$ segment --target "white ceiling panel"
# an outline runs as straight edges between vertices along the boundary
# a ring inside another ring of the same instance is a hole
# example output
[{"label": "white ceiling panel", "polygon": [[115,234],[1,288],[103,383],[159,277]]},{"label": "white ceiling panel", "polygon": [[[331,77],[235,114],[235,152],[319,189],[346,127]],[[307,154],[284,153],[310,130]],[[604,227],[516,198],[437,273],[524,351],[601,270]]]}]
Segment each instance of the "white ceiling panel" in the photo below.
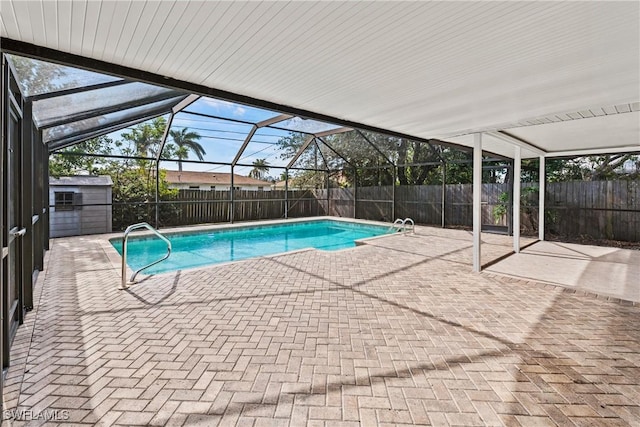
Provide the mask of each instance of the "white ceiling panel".
[{"label": "white ceiling panel", "polygon": [[[330,116],[424,138],[459,135],[519,126],[561,129],[552,123],[575,119],[578,124],[589,117],[623,113],[640,100],[640,2],[445,2],[239,2],[177,1],[32,1],[1,1],[2,36],[76,54]],[[628,135],[635,130],[629,121],[619,118],[605,123],[612,133]],[[615,143],[602,140],[584,146],[604,146]]]},{"label": "white ceiling panel", "polygon": [[33,34],[31,26],[32,25],[29,10],[28,11],[29,4],[26,2],[12,2],[10,3],[0,2],[2,15],[3,15],[3,21],[5,21],[8,28],[13,30],[20,38],[22,40],[33,43]]},{"label": "white ceiling panel", "polygon": [[71,23],[70,50],[74,52],[82,52],[82,47],[85,36],[85,31],[87,22],[86,17],[87,5],[87,1],[76,1],[72,3],[71,12]]},{"label": "white ceiling panel", "polygon": [[[59,47],[59,40],[58,23],[58,19],[44,19],[44,27],[45,35],[47,43],[51,43],[55,44],[57,50]],[[54,2],[43,2],[42,5],[43,14],[46,18],[46,16],[56,16],[59,11]]]},{"label": "white ceiling panel", "polygon": [[46,43],[46,33],[45,26],[46,28],[43,12],[43,5],[37,2],[25,2],[24,6],[28,7],[28,12],[31,18],[31,26],[33,41],[34,44],[41,44]]},{"label": "white ceiling panel", "polygon": [[[53,16],[57,22],[56,29],[56,41],[57,45],[56,49],[66,52],[72,52],[71,47],[71,43],[72,25],[78,26],[83,23],[72,23],[72,2],[57,2],[56,14],[48,16],[47,20],[51,20]],[[47,42],[46,47],[51,47],[55,44],[52,38],[53,34],[47,33]]]},{"label": "white ceiling panel", "polygon": [[89,56],[93,51],[97,34],[97,29],[99,25],[99,21],[102,7],[102,3],[92,2],[88,2],[86,6],[84,21],[85,21],[83,35],[81,42],[81,51],[83,56]]},{"label": "white ceiling panel", "polygon": [[631,112],[608,116],[604,116],[540,125],[508,129],[509,133],[531,143],[549,153],[576,150],[606,149],[610,147],[633,148],[640,152],[640,112]]}]

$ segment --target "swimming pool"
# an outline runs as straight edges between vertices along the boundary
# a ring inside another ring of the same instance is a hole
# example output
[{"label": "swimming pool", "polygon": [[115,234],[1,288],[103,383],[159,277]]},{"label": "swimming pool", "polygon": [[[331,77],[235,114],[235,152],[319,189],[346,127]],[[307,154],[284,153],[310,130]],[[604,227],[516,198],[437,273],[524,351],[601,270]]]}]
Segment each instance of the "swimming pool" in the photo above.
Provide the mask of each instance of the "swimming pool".
[{"label": "swimming pool", "polygon": [[[381,225],[373,225],[334,220],[315,220],[310,221],[254,226],[247,226],[225,229],[209,229],[164,234],[172,243],[172,253],[168,259],[144,271],[147,274],[160,273],[280,253],[309,248],[331,251],[354,247],[357,240],[391,233],[389,227]],[[166,244],[156,237],[130,235],[128,242],[127,263],[132,269],[136,270],[166,255]],[[122,255],[122,238],[109,240],[117,251]]]}]

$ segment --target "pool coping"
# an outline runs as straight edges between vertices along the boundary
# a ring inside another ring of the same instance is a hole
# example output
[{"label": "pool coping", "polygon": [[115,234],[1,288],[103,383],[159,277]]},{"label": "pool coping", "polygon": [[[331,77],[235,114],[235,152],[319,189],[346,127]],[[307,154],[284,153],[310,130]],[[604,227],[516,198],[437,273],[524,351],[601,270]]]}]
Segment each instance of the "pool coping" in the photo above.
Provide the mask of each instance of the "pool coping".
[{"label": "pool coping", "polygon": [[[215,223],[191,225],[158,229],[164,236],[189,231],[197,232],[207,230],[229,230],[255,227],[260,226],[278,225],[305,222],[324,221],[329,220],[348,223],[355,223],[364,225],[389,226],[393,225],[386,222],[328,216],[319,216],[319,217],[248,221],[236,223]],[[88,236],[97,240],[113,268],[118,270],[122,269],[122,258],[120,254],[111,243],[112,239],[122,238],[123,232],[100,234]],[[190,270],[210,268],[250,260],[287,255],[309,251],[321,251],[311,247],[290,251],[231,261],[222,262],[203,266],[189,268],[183,270]],[[397,233],[376,236],[355,240],[355,247],[340,249],[331,252],[338,253],[345,251],[354,250],[370,241],[397,235]],[[137,282],[142,282],[146,277],[175,273],[175,271],[147,274],[143,272],[139,273]],[[151,231],[142,231],[134,235],[138,237],[153,236]],[[129,277],[135,272],[127,265],[126,277]]]}]

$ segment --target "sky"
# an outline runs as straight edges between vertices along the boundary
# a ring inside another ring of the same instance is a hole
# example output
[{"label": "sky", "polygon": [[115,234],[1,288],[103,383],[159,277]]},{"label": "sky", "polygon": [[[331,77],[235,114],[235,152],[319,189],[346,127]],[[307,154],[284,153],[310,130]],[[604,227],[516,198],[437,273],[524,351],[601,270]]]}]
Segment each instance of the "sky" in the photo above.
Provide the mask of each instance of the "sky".
[{"label": "sky", "polygon": [[[198,133],[201,137],[199,142],[205,150],[204,161],[231,163],[255,123],[280,115],[280,113],[237,104],[230,102],[203,97],[174,116],[171,129],[178,130],[185,128]],[[250,165],[257,159],[265,159],[273,168],[266,174],[278,178],[284,170],[274,168],[278,166],[285,167],[289,162],[290,158],[282,158],[278,143],[281,138],[291,135],[293,129],[311,132],[318,132],[340,127],[339,126],[296,117],[276,124],[272,127],[265,127],[258,129],[244,151],[238,163]],[[183,163],[183,170],[230,172],[230,167],[225,165]],[[248,166],[236,166],[234,173],[241,175],[248,175],[252,167]],[[177,163],[163,162],[162,167],[169,169],[178,169]],[[189,113],[206,114],[220,118],[211,118]],[[191,152],[188,160],[198,160]],[[120,133],[114,133],[113,138],[119,138]],[[274,128],[279,125],[282,129]],[[169,137],[168,142],[173,141]],[[225,120],[232,119],[237,121]]]}]

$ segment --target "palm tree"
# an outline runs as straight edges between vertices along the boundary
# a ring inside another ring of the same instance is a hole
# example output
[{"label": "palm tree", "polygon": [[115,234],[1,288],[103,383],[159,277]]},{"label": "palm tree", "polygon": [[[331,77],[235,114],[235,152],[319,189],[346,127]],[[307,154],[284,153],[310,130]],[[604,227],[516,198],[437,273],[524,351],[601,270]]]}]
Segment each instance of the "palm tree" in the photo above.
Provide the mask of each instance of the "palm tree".
[{"label": "palm tree", "polygon": [[174,142],[178,147],[175,154],[178,159],[178,165],[179,171],[182,171],[182,161],[188,158],[189,151],[193,152],[200,161],[204,160],[204,156],[206,153],[203,147],[197,142],[201,137],[197,132],[192,131],[188,131],[188,128],[183,128],[179,131],[171,129],[170,134]]},{"label": "palm tree", "polygon": [[269,165],[266,161],[266,159],[257,159],[252,162],[253,167],[248,176],[258,179],[262,179],[266,175],[269,170]]},{"label": "palm tree", "polygon": [[127,141],[133,144],[135,151],[135,155],[143,157],[155,156],[154,149],[157,149],[162,138],[166,125],[166,120],[162,117],[160,117],[147,122],[139,124],[127,132],[122,133],[122,138]]}]

